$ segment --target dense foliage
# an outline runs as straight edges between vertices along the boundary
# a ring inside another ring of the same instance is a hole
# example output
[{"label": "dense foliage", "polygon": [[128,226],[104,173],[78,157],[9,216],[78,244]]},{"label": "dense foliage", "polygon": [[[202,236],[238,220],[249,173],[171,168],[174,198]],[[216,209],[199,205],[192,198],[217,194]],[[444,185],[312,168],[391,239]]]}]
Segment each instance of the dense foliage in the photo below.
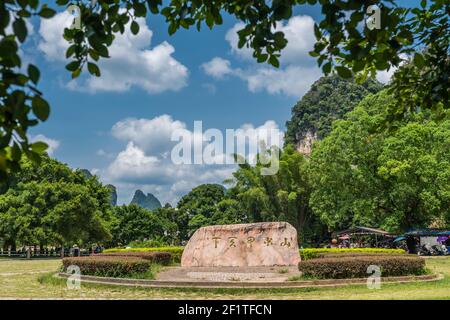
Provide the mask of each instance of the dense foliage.
[{"label": "dense foliage", "polygon": [[[292,17],[294,9],[300,5],[320,5],[322,10],[322,21],[315,25],[314,32],[317,40],[311,55],[317,59],[325,74],[335,71],[342,77],[350,79],[354,73],[362,81],[377,71],[400,66],[399,72],[394,76],[392,90],[398,98],[390,111],[394,118],[401,118],[406,111],[415,111],[417,107],[434,110],[449,107],[448,77],[450,68],[449,50],[450,36],[449,20],[450,4],[447,0],[422,0],[419,7],[409,9],[400,7],[391,0],[344,1],[308,0],[283,0],[271,1],[257,0],[246,3],[239,1],[173,0],[165,2],[158,0],[117,0],[79,1],[57,0],[56,4],[64,9],[72,4],[79,5],[82,29],[66,28],[63,36],[70,44],[66,52],[66,58],[72,60],[65,66],[73,78],[78,77],[85,68],[94,76],[100,76],[101,72],[97,64],[100,59],[110,58],[108,48],[113,44],[116,34],[129,27],[133,34],[139,33],[139,24],[134,20],[151,14],[161,14],[167,21],[169,34],[173,34],[181,27],[187,29],[194,26],[199,30],[204,22],[210,28],[223,23],[223,15],[229,15],[244,23],[243,29],[238,32],[240,49],[245,46],[252,48],[254,56],[258,62],[267,62],[278,68],[282,49],[287,45],[286,36],[275,27],[282,21]],[[37,0],[7,0],[0,3],[0,179],[6,179],[8,173],[18,170],[22,153],[36,161],[47,146],[44,142],[29,143],[26,133],[29,127],[47,119],[51,108],[36,87],[40,77],[39,69],[32,64],[23,67],[19,43],[26,41],[28,35],[27,18],[36,17],[45,19],[53,17],[56,11]],[[367,24],[367,14],[374,4],[378,5],[380,27],[370,28]],[[412,57],[411,62],[401,67],[402,55]]]},{"label": "dense foliage", "polygon": [[[365,98],[344,119],[335,121],[329,134],[315,146],[309,159],[296,152],[293,146],[288,144],[283,150],[273,149],[259,156],[257,165],[240,164],[232,179],[226,182],[231,184],[229,190],[218,184],[200,185],[183,197],[175,208],[168,205],[151,211],[134,204],[111,208],[111,188],[101,184],[95,176],[88,175],[82,170],[74,170],[44,155],[40,166],[24,158],[21,172],[10,176],[0,189],[0,236],[4,246],[27,245],[64,245],[102,243],[108,246],[158,246],[182,244],[199,228],[205,225],[270,221],[287,221],[297,229],[300,246],[317,246],[328,240],[330,231],[356,225],[380,227],[393,232],[401,232],[413,227],[449,226],[450,186],[450,156],[448,146],[450,142],[450,123],[444,111],[439,114],[424,111],[412,114],[400,121],[394,121],[392,130],[385,130],[382,125],[389,116],[388,110],[393,103],[393,97],[385,90]],[[263,157],[279,154],[279,171],[272,175],[263,175],[266,166]]]},{"label": "dense foliage", "polygon": [[432,224],[445,227],[450,224],[449,208],[450,204],[450,151],[448,147],[450,140],[450,119],[436,120],[434,116],[425,112],[417,113],[395,123],[397,130],[389,131],[379,129],[388,115],[387,109],[393,104],[395,99],[385,91],[365,98],[344,120],[335,121],[331,134],[313,148],[310,165],[310,174],[313,188],[310,201],[311,208],[329,226],[334,229],[355,225],[366,225],[379,226],[387,230],[399,232],[416,227],[427,227]]},{"label": "dense foliage", "polygon": [[291,118],[286,124],[287,130],[285,138],[285,143],[297,145],[305,136],[308,132],[318,139],[323,139],[331,130],[331,125],[334,120],[341,119],[344,115],[352,110],[366,95],[377,92],[382,88],[381,84],[374,80],[370,80],[358,85],[355,81],[343,79],[335,75],[332,76],[323,77],[318,80],[312,85],[310,89],[295,105],[292,109],[292,114]]},{"label": "dense foliage", "polygon": [[240,222],[233,218],[239,214],[239,206],[231,200],[227,200],[225,194],[225,187],[215,184],[204,184],[194,188],[186,195],[181,198],[177,205],[176,217],[180,233],[181,240],[187,240],[191,234],[200,227],[213,224],[235,222]]},{"label": "dense foliage", "polygon": [[259,160],[256,166],[245,164],[239,165],[239,169],[233,174],[234,180],[228,181],[234,185],[229,191],[230,196],[238,201],[248,216],[247,221],[251,222],[274,221],[286,221],[293,225],[299,233],[299,241],[304,245],[320,242],[326,228],[312,212],[309,206],[309,200],[311,188],[307,172],[308,168],[308,163],[302,155],[295,151],[292,146],[288,146],[283,150],[274,150],[270,152],[279,152],[279,171],[273,175],[263,175],[261,171],[265,166]]},{"label": "dense foliage", "polygon": [[403,255],[373,255],[367,256],[361,255],[361,256],[330,258],[311,259],[299,263],[299,269],[305,276],[317,278],[329,278],[333,279],[352,278],[366,278],[369,276],[368,271],[369,266],[379,266],[382,277],[396,276],[419,275],[425,273],[425,260],[417,256]]},{"label": "dense foliage", "polygon": [[113,239],[110,244],[115,245],[125,245],[133,241],[148,239],[157,239],[170,244],[177,236],[177,227],[176,223],[168,219],[165,216],[141,207],[135,204],[131,204],[127,205],[118,206],[114,208],[115,219],[112,225],[112,230]]},{"label": "dense foliage", "polygon": [[5,247],[11,245],[14,251],[16,243],[22,245],[46,245],[83,244],[99,242],[111,239],[109,228],[112,218],[109,190],[99,183],[96,177],[87,178],[79,171],[74,171],[64,164],[43,155],[41,164],[37,165],[24,158],[22,166],[24,170],[10,177],[8,182],[2,185],[0,197],[0,236]]}]

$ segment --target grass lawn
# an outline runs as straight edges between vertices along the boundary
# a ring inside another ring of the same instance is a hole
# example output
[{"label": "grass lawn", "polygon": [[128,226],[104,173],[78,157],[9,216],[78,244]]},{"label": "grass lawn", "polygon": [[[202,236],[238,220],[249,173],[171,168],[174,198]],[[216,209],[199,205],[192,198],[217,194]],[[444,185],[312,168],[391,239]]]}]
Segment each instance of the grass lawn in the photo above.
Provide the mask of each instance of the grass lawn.
[{"label": "grass lawn", "polygon": [[87,284],[82,284],[81,290],[68,290],[64,280],[52,278],[52,274],[57,271],[61,263],[60,260],[10,260],[0,259],[0,299],[7,299],[450,299],[450,257],[441,258],[427,258],[427,267],[434,272],[444,274],[444,279],[439,281],[403,284],[383,284],[380,290],[370,290],[364,285],[356,285],[338,288],[273,289],[251,289],[247,290],[239,289],[149,289]]}]

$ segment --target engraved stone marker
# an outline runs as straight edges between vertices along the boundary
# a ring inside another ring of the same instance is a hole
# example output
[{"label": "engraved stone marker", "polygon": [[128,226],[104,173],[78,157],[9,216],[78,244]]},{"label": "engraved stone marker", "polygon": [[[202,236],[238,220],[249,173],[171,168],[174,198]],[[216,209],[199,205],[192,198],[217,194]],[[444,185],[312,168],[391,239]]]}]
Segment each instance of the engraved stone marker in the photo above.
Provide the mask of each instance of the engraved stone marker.
[{"label": "engraved stone marker", "polygon": [[207,267],[232,266],[236,267],[257,266],[286,266],[297,265],[300,260],[297,241],[297,232],[293,226],[286,222],[264,222],[260,223],[225,225],[219,225],[203,227],[199,229],[193,234],[185,248],[182,256],[181,263],[182,267]]}]

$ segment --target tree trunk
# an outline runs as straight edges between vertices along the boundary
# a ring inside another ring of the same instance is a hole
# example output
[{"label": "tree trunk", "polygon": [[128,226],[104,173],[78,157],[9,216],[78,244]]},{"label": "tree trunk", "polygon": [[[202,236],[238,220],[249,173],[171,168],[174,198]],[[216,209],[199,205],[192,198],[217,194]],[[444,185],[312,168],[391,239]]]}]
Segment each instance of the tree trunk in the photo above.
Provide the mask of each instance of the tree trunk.
[{"label": "tree trunk", "polygon": [[5,250],[3,251],[8,251],[10,246],[11,246],[11,251],[16,251],[16,243],[14,239],[6,239],[4,243],[3,249]]}]

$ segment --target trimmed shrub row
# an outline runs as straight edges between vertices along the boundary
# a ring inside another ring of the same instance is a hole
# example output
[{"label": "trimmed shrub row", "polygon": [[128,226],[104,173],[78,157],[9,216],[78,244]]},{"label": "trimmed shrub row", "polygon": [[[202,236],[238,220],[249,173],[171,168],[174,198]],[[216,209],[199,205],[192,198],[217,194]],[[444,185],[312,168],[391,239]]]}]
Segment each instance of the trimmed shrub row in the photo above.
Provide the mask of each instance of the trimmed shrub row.
[{"label": "trimmed shrub row", "polygon": [[342,253],[320,253],[313,259],[328,258],[332,258],[351,257],[372,256],[378,256],[376,257],[383,256],[387,256],[387,257],[396,255],[400,255],[402,254],[384,253],[374,253],[354,252],[356,253],[350,252],[346,252]]},{"label": "trimmed shrub row", "polygon": [[181,258],[184,248],[184,247],[179,246],[181,247],[165,247],[143,248],[113,248],[104,250],[104,253],[112,253],[127,252],[125,253],[134,252],[161,252],[170,253],[172,257],[172,262],[177,263],[181,262]]},{"label": "trimmed shrub row", "polygon": [[370,254],[382,254],[393,255],[391,254],[397,255],[407,253],[402,249],[396,249],[374,248],[307,248],[303,249],[299,249],[302,260],[307,260],[317,258],[321,256],[336,255],[347,255],[352,254],[356,255],[365,254],[363,255]]},{"label": "trimmed shrub row", "polygon": [[70,265],[75,265],[79,267],[82,275],[90,275],[108,277],[124,277],[149,271],[151,266],[152,262],[138,257],[133,257],[125,256],[121,257],[113,256],[109,257],[105,256],[90,256],[88,257],[72,257],[63,259],[63,265],[65,272]]},{"label": "trimmed shrub row", "polygon": [[[395,249],[373,248],[306,248],[299,250],[302,260],[306,260],[316,258],[321,254],[348,254],[352,253],[357,254],[364,253],[375,254],[379,253],[388,254],[402,254],[406,252],[402,249]],[[167,252],[172,254],[172,262],[176,263],[180,263],[184,247],[179,246],[177,247],[164,247],[142,248],[116,248],[106,249],[104,253],[132,252]]]},{"label": "trimmed shrub row", "polygon": [[160,264],[167,265],[172,261],[172,257],[171,253],[166,252],[148,251],[130,251],[126,252],[111,252],[99,254],[95,256],[102,257],[134,257],[139,258],[150,261],[152,263],[156,263]]},{"label": "trimmed shrub row", "polygon": [[361,278],[368,277],[367,269],[371,264],[380,267],[382,277],[393,276],[419,275],[425,273],[425,261],[417,256],[397,255],[391,255],[348,256],[334,257],[328,258],[328,257],[303,261],[299,263],[299,269],[305,276],[317,278],[330,278],[334,279],[351,278]]}]

